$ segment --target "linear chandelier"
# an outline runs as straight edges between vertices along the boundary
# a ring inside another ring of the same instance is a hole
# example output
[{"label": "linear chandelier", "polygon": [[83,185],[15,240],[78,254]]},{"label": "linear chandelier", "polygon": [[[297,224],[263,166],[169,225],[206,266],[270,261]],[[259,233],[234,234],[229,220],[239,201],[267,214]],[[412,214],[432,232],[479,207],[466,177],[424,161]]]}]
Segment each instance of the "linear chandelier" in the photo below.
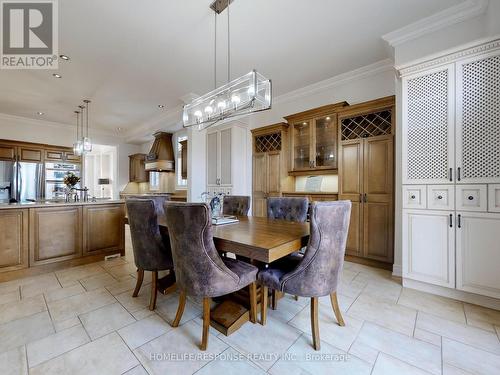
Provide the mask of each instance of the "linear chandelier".
[{"label": "linear chandelier", "polygon": [[[183,126],[186,128],[196,126],[201,130],[214,125],[225,119],[239,117],[253,113],[270,109],[272,102],[272,85],[271,81],[255,70],[233,80],[230,80],[230,40],[229,5],[234,0],[216,0],[209,6],[215,13],[214,54],[214,73],[215,89],[185,105],[183,109]],[[217,88],[217,15],[221,13],[227,7],[228,39],[227,70],[227,83]]]},{"label": "linear chandelier", "polygon": [[83,155],[92,151],[92,144],[91,140],[89,136],[89,108],[91,101],[87,99],[82,101],[86,104],[77,106],[80,109],[73,112],[76,114],[77,131],[76,140],[73,145],[73,150],[75,155],[79,156]]}]

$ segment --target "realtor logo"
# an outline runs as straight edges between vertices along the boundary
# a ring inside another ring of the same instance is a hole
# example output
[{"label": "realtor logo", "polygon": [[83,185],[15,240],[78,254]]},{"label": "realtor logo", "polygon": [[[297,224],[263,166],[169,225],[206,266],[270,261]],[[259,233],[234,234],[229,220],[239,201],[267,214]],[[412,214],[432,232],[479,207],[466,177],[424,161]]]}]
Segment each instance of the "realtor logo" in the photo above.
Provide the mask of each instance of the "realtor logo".
[{"label": "realtor logo", "polygon": [[28,2],[9,0],[0,0],[0,15],[1,25],[0,69],[58,69],[58,35],[57,0],[32,0]]}]

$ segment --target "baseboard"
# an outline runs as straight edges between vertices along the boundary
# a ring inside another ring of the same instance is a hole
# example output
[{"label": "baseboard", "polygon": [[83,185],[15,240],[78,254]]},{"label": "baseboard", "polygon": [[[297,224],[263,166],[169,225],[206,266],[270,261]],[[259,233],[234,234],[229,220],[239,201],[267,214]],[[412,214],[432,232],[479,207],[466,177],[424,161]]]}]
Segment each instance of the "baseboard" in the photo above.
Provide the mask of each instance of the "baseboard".
[{"label": "baseboard", "polygon": [[500,299],[489,297],[467,292],[426,283],[405,278],[403,278],[403,286],[409,288],[418,290],[437,295],[450,298],[469,303],[486,307],[497,310],[500,310]]},{"label": "baseboard", "polygon": [[374,260],[345,254],[345,260],[351,262],[360,264],[372,267],[383,269],[391,271],[393,266],[391,263],[381,262],[383,261]]},{"label": "baseboard", "polygon": [[392,271],[392,275],[395,277],[402,277],[402,267],[403,266],[394,264],[393,267]]}]

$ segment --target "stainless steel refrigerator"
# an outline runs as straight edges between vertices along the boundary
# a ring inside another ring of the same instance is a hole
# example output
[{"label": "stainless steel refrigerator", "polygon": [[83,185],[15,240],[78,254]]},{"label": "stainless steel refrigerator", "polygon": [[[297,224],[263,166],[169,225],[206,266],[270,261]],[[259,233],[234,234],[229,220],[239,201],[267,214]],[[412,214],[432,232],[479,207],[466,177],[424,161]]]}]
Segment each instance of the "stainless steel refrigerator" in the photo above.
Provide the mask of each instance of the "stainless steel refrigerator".
[{"label": "stainless steel refrigerator", "polygon": [[42,199],[44,195],[43,190],[43,163],[6,161],[0,161],[0,203],[19,202],[25,202],[34,201]]}]

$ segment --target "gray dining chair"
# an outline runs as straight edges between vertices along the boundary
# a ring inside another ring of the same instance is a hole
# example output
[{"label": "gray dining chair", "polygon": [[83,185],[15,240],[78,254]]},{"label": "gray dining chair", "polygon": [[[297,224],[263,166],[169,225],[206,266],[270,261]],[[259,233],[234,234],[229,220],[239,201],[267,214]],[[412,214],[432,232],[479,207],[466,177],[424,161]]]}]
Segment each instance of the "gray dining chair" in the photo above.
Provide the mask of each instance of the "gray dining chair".
[{"label": "gray dining chair", "polygon": [[224,196],[223,203],[223,214],[228,215],[244,216],[248,216],[250,205],[250,196],[242,196],[228,195]]},{"label": "gray dining chair", "polygon": [[210,320],[210,304],[211,298],[218,297],[229,294],[249,286],[250,308],[250,318],[252,322],[256,323],[256,275],[258,270],[255,266],[233,259],[220,257],[214,244],[210,210],[205,203],[184,203],[170,202],[165,204],[166,217],[176,275],[177,285],[180,291],[179,306],[172,326],[177,328],[182,317],[186,301],[186,296],[203,297],[203,324],[201,350],[207,349]]},{"label": "gray dining chair", "polygon": [[334,202],[313,202],[311,207],[310,222],[310,235],[309,242],[303,257],[270,264],[269,268],[261,270],[258,275],[259,282],[262,286],[263,300],[261,304],[261,324],[266,325],[267,303],[267,289],[271,288],[282,292],[311,298],[311,327],[313,339],[313,345],[316,351],[320,349],[320,343],[318,319],[318,297],[329,295],[334,313],[340,326],[345,325],[337,300],[337,289],[342,271],[350,218],[351,206],[351,201],[338,201]]},{"label": "gray dining chair", "polygon": [[[309,201],[307,197],[271,197],[267,199],[267,214],[268,218],[298,222],[306,222],[309,208]],[[272,290],[271,306],[273,310],[277,310],[278,300],[277,290]],[[289,262],[302,256],[298,252],[287,256],[290,257]],[[298,298],[296,295],[295,297],[296,301]]]},{"label": "gray dining chair", "polygon": [[175,276],[174,267],[170,246],[170,241],[167,234],[160,232],[158,221],[158,207],[154,200],[141,198],[127,198],[126,203],[135,263],[138,273],[136,286],[132,297],[137,297],[143,282],[144,276],[144,271],[152,271],[152,277],[151,292],[149,309],[154,310],[156,305],[158,282],[158,271],[162,271],[169,270],[172,279]]}]

